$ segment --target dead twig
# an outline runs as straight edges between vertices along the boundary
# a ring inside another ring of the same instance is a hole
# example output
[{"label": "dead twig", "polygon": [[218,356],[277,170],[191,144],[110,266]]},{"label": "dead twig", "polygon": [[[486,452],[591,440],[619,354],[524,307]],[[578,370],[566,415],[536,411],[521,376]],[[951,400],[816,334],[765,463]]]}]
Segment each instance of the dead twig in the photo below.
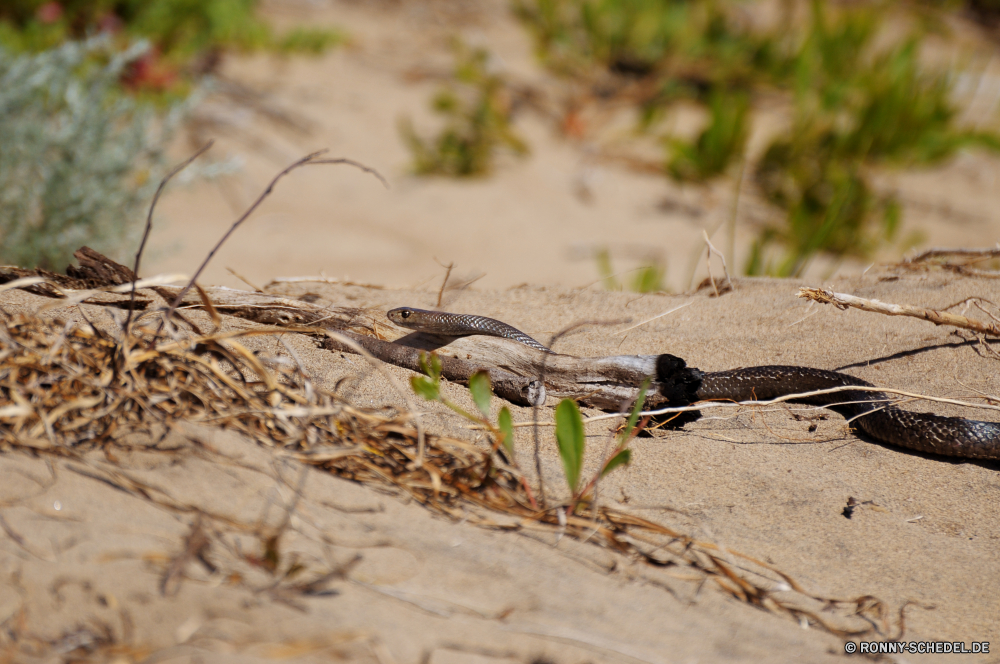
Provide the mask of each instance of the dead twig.
[{"label": "dead twig", "polygon": [[[706,244],[706,265],[709,279],[716,297],[723,293],[733,290],[733,287],[726,263],[724,255],[713,246],[707,233],[703,228],[703,238]],[[714,252],[722,262],[726,281],[721,291],[720,291],[712,274],[711,265],[711,256]]]},{"label": "dead twig", "polygon": [[330,159],[320,159],[327,150],[322,150],[310,154],[300,159],[287,167],[275,176],[266,188],[251,205],[230,227],[210,251],[192,277],[189,283],[183,288],[169,307],[164,316],[164,320],[169,320],[187,292],[193,285],[210,261],[225,242],[238,228],[259,206],[272,192],[278,181],[291,172],[301,167],[315,165],[334,165],[343,164],[352,166],[375,176],[388,189],[388,184],[384,177],[374,169],[353,160],[344,158]]},{"label": "dead twig", "polygon": [[436,303],[436,307],[440,308],[442,304],[442,298],[448,282],[448,280],[452,271],[455,266],[454,262],[450,262],[447,266],[442,266],[446,268],[446,272],[439,291]]},{"label": "dead twig", "polygon": [[1000,245],[996,248],[989,249],[947,248],[931,248],[901,262],[910,265],[924,263],[936,258],[957,257],[971,258],[980,260],[1000,257]]},{"label": "dead twig", "polygon": [[[987,278],[1000,278],[1000,271],[975,269],[972,265],[993,259],[1000,258],[1000,245],[992,249],[962,249],[932,248],[894,265],[894,267],[900,267],[913,270],[936,267],[967,276]],[[958,259],[958,263],[948,259]]]},{"label": "dead twig", "polygon": [[970,330],[982,334],[993,336],[1000,336],[1000,325],[993,323],[984,323],[963,316],[942,311],[909,305],[890,304],[873,299],[862,298],[825,289],[804,287],[799,289],[798,297],[812,300],[824,304],[833,304],[843,310],[851,307],[870,312],[893,316],[909,316],[929,321],[937,325],[947,325]]},{"label": "dead twig", "polygon": [[[173,168],[161,181],[155,193],[150,205],[142,238],[135,257],[134,265],[132,271],[137,281],[142,254],[152,227],[152,218],[155,207],[167,183],[176,175],[213,146],[214,140],[210,140],[187,159]],[[127,329],[131,324],[134,305],[136,288],[133,281],[130,297],[130,304],[125,324]]]}]

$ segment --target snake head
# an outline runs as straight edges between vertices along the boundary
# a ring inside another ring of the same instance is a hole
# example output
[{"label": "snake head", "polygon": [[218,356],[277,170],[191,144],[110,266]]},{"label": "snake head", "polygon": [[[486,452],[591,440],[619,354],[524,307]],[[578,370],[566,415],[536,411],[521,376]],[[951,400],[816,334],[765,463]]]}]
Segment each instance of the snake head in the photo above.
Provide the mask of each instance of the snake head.
[{"label": "snake head", "polygon": [[388,311],[386,315],[389,320],[394,323],[401,326],[408,327],[408,320],[413,316],[414,310],[407,307],[400,307]]}]

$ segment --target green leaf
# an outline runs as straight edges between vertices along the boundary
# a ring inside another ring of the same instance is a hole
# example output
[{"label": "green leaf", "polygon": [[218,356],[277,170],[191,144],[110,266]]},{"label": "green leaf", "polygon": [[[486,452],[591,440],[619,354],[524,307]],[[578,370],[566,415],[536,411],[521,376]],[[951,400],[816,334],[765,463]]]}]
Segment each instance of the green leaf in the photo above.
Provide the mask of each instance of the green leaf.
[{"label": "green leaf", "polygon": [[624,445],[630,438],[638,420],[639,415],[645,402],[645,397],[652,379],[651,377],[647,377],[643,382],[636,400],[625,427],[619,435],[619,446]]},{"label": "green leaf", "polygon": [[559,453],[563,463],[567,482],[571,491],[575,494],[578,486],[583,460],[585,445],[585,435],[583,421],[577,404],[572,399],[565,399],[558,404],[556,411],[556,431]]},{"label": "green leaf", "polygon": [[507,451],[510,458],[513,459],[514,449],[514,432],[511,413],[505,405],[499,412],[498,421],[498,427],[503,437],[502,443]]},{"label": "green leaf", "polygon": [[627,465],[631,459],[631,450],[627,449],[623,449],[616,453],[605,465],[601,472],[601,477],[603,477],[616,467],[623,465]]},{"label": "green leaf", "polygon": [[485,417],[489,416],[491,398],[493,397],[489,373],[484,369],[473,374],[469,379],[469,389],[473,399],[479,409]]},{"label": "green leaf", "polygon": [[427,353],[421,352],[419,356],[419,364],[421,371],[431,378],[435,382],[439,380],[442,369],[440,358],[434,353]]},{"label": "green leaf", "polygon": [[428,377],[424,376],[412,376],[410,380],[413,391],[427,400],[435,401],[439,399],[439,382]]}]

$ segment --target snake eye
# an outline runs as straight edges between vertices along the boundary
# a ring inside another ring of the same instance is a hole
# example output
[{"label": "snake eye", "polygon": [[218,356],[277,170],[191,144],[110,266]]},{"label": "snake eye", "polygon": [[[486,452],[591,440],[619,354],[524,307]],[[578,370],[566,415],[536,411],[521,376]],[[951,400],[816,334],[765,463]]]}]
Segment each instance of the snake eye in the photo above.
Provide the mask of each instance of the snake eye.
[{"label": "snake eye", "polygon": [[404,319],[408,318],[411,314],[411,312],[407,310],[405,310],[400,313],[400,316]]}]

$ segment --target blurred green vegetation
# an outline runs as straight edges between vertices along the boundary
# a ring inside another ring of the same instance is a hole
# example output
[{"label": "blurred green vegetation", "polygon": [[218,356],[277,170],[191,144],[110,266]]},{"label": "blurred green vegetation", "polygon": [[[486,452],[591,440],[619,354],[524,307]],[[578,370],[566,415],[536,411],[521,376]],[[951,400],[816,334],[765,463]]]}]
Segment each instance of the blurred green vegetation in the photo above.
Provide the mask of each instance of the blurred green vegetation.
[{"label": "blurred green vegetation", "polygon": [[199,81],[214,69],[224,51],[266,49],[281,53],[318,53],[344,40],[340,31],[300,27],[278,36],[256,12],[259,0],[6,0],[0,7],[0,261],[63,270],[72,258],[73,251],[86,244],[117,259],[143,221],[143,211],[164,172],[164,152],[168,139],[196,100]]},{"label": "blurred green vegetation", "polygon": [[510,122],[512,107],[511,97],[503,78],[491,68],[490,55],[485,49],[472,48],[457,40],[453,45],[456,61],[453,81],[433,97],[432,109],[445,119],[445,125],[435,138],[423,138],[416,131],[408,118],[401,121],[399,130],[413,155],[413,172],[422,175],[442,175],[465,177],[484,175],[491,170],[497,149],[506,148],[518,155],[528,154],[527,144],[511,129]]},{"label": "blurred green vegetation", "polygon": [[[678,181],[700,182],[727,174],[745,155],[754,102],[764,95],[786,100],[790,109],[790,128],[773,138],[759,159],[749,165],[753,183],[781,215],[782,221],[762,226],[747,262],[748,274],[799,275],[816,254],[868,257],[881,246],[897,238],[901,207],[891,194],[877,191],[871,180],[877,168],[923,166],[940,162],[967,145],[1000,150],[998,135],[957,126],[952,97],[952,78],[921,65],[922,22],[914,20],[904,36],[892,36],[885,26],[889,16],[898,16],[907,6],[887,2],[835,5],[815,0],[807,4],[785,0],[778,25],[753,27],[745,16],[748,5],[729,0],[517,0],[515,9],[533,35],[540,58],[555,72],[585,82],[630,79],[640,81],[649,93],[639,100],[643,129],[648,130],[680,99],[702,104],[709,121],[694,141],[665,137],[665,174]],[[792,19],[794,7],[807,8],[806,16]]]},{"label": "blurred green vegetation", "polygon": [[123,71],[148,52],[148,44],[138,44],[123,52],[117,52],[105,37],[80,42],[68,42],[44,52],[15,54],[0,46],[0,182],[0,259],[8,264],[62,270],[71,262],[73,252],[85,244],[116,258],[124,258],[120,252],[142,226],[143,210],[164,171],[164,146],[184,113],[184,105],[174,103],[164,112],[125,93],[118,84]]},{"label": "blurred green vegetation", "polygon": [[723,174],[736,157],[743,154],[749,130],[749,97],[741,91],[731,92],[721,89],[713,91],[709,99],[710,122],[693,143],[668,137],[665,142],[670,153],[666,168],[671,177],[679,181],[702,181]]},{"label": "blurred green vegetation", "polygon": [[113,32],[121,31],[150,40],[165,57],[185,60],[215,49],[255,50],[264,48],[290,52],[316,53],[343,41],[345,35],[335,30],[298,27],[283,35],[275,34],[270,25],[257,15],[258,0],[65,0],[58,2],[47,0],[8,0],[0,5],[0,42],[9,49],[37,51],[48,49],[66,40],[83,38],[100,31]]},{"label": "blurred green vegetation", "polygon": [[[632,271],[634,273],[628,285],[629,290],[640,293],[657,292],[669,292],[664,282],[666,274],[666,267],[660,260],[653,260]],[[623,285],[616,277],[613,267],[610,252],[604,248],[597,251],[594,256],[602,284],[606,290],[621,290]]]}]

